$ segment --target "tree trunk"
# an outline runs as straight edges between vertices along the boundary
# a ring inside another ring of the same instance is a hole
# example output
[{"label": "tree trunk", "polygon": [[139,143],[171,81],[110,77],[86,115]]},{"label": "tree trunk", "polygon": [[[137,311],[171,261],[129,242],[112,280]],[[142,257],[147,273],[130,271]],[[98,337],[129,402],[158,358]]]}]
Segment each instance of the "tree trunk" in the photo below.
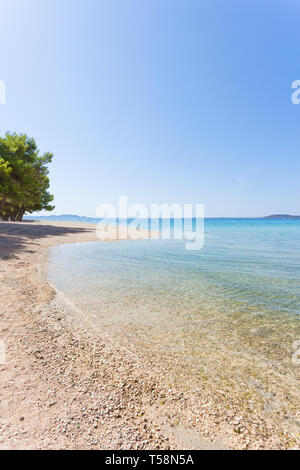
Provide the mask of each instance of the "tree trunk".
[{"label": "tree trunk", "polygon": [[15,220],[19,221],[22,221],[25,211],[25,207],[23,205],[22,207],[18,213],[17,219]]}]

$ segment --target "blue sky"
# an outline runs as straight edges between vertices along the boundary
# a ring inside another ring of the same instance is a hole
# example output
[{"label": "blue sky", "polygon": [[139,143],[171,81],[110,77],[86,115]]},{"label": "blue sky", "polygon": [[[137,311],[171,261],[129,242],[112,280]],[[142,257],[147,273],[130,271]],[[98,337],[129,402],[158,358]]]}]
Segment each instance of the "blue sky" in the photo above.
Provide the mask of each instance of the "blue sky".
[{"label": "blue sky", "polygon": [[6,81],[7,103],[0,106],[0,135],[8,130],[26,133],[35,137],[41,151],[52,151],[56,157],[51,165],[51,190],[55,195],[56,213],[72,213],[94,216],[98,205],[102,203],[115,203],[120,195],[127,195],[130,203],[205,203],[207,216],[261,216],[272,213],[300,213],[300,138],[300,107],[291,103],[292,82],[300,78],[300,2],[296,0],[183,0],[0,0],[0,80]]}]

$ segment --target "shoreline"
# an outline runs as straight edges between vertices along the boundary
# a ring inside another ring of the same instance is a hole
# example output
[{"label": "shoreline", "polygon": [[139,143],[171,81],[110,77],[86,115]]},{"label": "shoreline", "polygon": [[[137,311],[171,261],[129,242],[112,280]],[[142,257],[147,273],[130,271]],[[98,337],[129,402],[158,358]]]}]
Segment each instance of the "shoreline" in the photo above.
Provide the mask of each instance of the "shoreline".
[{"label": "shoreline", "polygon": [[[154,370],[150,359],[128,351],[102,331],[96,330],[81,311],[74,309],[40,274],[51,247],[59,244],[98,241],[95,232],[95,225],[91,224],[46,222],[0,223],[1,289],[3,293],[1,320],[1,340],[5,341],[7,358],[6,365],[0,365],[1,380],[0,429],[0,449],[206,449],[287,448],[294,447],[270,425],[269,433],[252,436],[237,433],[236,415],[228,422],[225,410],[217,403],[208,405],[202,401],[201,395],[191,396],[180,390],[169,389],[163,378],[163,365]],[[195,411],[201,408],[202,403],[204,409],[195,423]]]},{"label": "shoreline", "polygon": [[[150,447],[149,434],[155,448],[170,448],[169,439],[165,439],[158,430],[137,419],[135,412],[128,412],[124,403],[123,390],[120,386],[121,374],[117,373],[116,358],[111,355],[111,345],[105,344],[99,333],[95,336],[83,318],[59,298],[53,287],[42,278],[40,271],[51,247],[58,244],[99,241],[95,234],[95,226],[89,227],[71,223],[0,223],[1,236],[6,236],[6,240],[0,238],[1,272],[1,291],[7,297],[1,316],[1,338],[6,344],[6,365],[0,365],[1,380],[0,429],[0,449],[85,449],[96,448],[107,449],[127,448],[132,449]],[[115,376],[111,379],[102,372],[104,361],[106,370],[111,369]],[[41,227],[42,234],[35,234],[32,251],[32,230],[37,232]],[[17,280],[12,278],[17,268]],[[16,341],[19,337],[26,338],[26,343],[22,340]],[[6,282],[14,284],[3,288]],[[7,252],[12,243],[12,252]],[[121,411],[125,418],[121,422]],[[37,393],[37,399],[31,396]],[[14,243],[19,236],[18,244]]]}]

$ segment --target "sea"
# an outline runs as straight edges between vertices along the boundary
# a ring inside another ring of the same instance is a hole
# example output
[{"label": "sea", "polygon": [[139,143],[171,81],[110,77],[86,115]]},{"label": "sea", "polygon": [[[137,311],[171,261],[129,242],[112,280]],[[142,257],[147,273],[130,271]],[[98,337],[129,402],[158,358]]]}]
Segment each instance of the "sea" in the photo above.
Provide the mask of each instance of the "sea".
[{"label": "sea", "polygon": [[[108,333],[121,345],[151,361],[154,369],[165,362],[173,386],[183,385],[191,390],[204,385],[209,393],[222,394],[245,403],[255,401],[261,412],[283,421],[295,434],[300,431],[300,251],[300,220],[246,219],[205,219],[204,226],[193,219],[185,223],[183,239],[179,239],[182,229],[182,220],[173,220],[169,231],[168,220],[152,222],[152,229],[159,229],[160,233],[158,239],[130,240],[100,243],[96,242],[61,245],[52,248],[47,263],[47,278],[82,314],[93,318],[95,327]],[[203,230],[203,246],[199,249],[187,249],[187,239],[197,230]],[[131,227],[135,224],[138,230],[149,228],[149,220],[130,221]]]}]

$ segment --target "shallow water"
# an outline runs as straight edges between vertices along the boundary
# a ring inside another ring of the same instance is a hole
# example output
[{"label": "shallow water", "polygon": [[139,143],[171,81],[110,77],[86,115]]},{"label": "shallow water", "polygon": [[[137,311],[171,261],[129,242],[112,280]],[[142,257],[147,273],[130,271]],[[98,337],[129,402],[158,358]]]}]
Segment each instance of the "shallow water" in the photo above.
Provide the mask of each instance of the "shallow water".
[{"label": "shallow water", "polygon": [[205,223],[205,244],[202,250],[186,252],[184,240],[146,240],[105,243],[87,243],[57,246],[52,249],[48,263],[48,279],[78,307],[93,316],[96,325],[116,336],[116,340],[148,357],[154,357],[169,364],[174,383],[181,381],[191,388],[205,384],[210,391],[239,397],[241,401],[253,400],[263,413],[276,416],[295,433],[299,433],[299,365],[292,361],[293,343],[300,338],[300,221],[237,219],[208,219]]}]

